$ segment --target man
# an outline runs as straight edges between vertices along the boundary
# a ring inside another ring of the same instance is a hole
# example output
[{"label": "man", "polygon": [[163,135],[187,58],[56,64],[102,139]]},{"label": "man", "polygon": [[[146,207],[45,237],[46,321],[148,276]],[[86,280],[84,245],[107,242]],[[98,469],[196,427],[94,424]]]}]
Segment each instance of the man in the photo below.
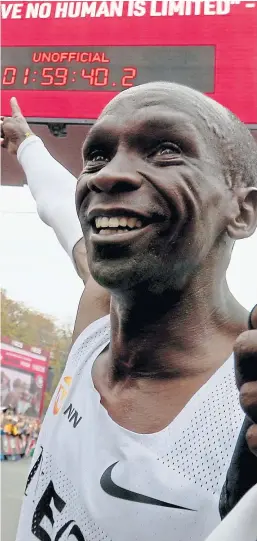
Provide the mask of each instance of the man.
[{"label": "man", "polygon": [[[167,83],[155,83],[125,91],[107,106],[87,137],[83,150],[84,164],[77,188],[76,204],[86,243],[90,271],[95,279],[111,291],[111,316],[95,321],[92,312],[78,313],[77,324],[85,329],[72,348],[62,380],[54,396],[42,428],[32,470],[28,478],[17,540],[41,539],[116,540],[204,540],[219,522],[218,505],[220,492],[243,419],[233,375],[233,346],[238,336],[247,329],[248,314],[233,298],[227,287],[225,275],[234,241],[252,235],[257,223],[256,179],[257,153],[255,144],[246,128],[225,109],[196,91]],[[251,394],[247,407],[257,399]]]}]

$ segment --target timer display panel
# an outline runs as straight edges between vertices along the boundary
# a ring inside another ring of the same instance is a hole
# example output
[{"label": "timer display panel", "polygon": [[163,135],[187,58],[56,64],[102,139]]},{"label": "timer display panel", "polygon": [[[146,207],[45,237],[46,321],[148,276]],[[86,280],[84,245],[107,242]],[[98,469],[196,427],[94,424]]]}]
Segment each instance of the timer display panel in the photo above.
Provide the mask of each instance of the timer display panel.
[{"label": "timer display panel", "polygon": [[10,98],[16,95],[24,115],[31,121],[58,121],[62,123],[93,123],[108,102],[122,90],[144,83],[159,80],[175,81],[198,89],[228,108],[254,130],[257,125],[257,0],[116,0],[77,0],[35,0],[3,0],[1,5],[2,23],[2,90],[1,94],[2,114],[10,115]]},{"label": "timer display panel", "polygon": [[125,46],[117,47],[86,46],[82,47],[19,47],[2,47],[2,89],[17,90],[52,90],[96,91],[100,92],[121,91],[133,86],[156,80],[166,80],[190,86],[206,93],[212,93],[214,89],[214,78],[215,46]]}]

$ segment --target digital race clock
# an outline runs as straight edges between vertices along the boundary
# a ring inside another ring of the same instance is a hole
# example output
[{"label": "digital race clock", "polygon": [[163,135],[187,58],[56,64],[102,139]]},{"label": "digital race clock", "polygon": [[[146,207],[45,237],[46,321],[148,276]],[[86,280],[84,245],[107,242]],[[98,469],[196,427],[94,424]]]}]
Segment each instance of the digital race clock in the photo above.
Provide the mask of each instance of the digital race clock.
[{"label": "digital race clock", "polygon": [[2,2],[2,110],[4,114],[9,114],[9,99],[13,94],[17,97],[26,116],[35,119],[51,119],[66,121],[92,120],[98,116],[101,110],[116,93],[131,87],[151,81],[166,80],[188,85],[206,93],[232,110],[245,122],[253,127],[257,124],[257,2],[221,0],[135,0],[99,1],[92,2],[60,1],[44,2]]},{"label": "digital race clock", "polygon": [[214,70],[215,50],[214,46],[145,46],[117,47],[85,46],[81,47],[26,48],[2,47],[2,58],[4,66],[2,78],[2,88],[16,90],[79,90],[87,92],[96,91],[121,91],[132,86],[146,83],[152,80],[162,80],[165,70],[165,79],[171,80],[173,79],[182,84],[187,84],[204,92],[214,92]]}]

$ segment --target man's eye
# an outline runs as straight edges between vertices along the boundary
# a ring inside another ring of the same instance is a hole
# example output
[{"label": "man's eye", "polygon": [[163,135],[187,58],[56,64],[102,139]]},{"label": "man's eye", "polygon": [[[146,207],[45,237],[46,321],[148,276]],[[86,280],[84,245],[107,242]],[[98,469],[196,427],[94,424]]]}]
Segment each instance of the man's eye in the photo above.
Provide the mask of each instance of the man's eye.
[{"label": "man's eye", "polygon": [[156,150],[152,153],[152,157],[158,157],[163,158],[167,157],[168,158],[172,157],[176,157],[181,154],[181,150],[178,145],[168,142],[164,142],[166,143],[161,143]]},{"label": "man's eye", "polygon": [[85,154],[84,159],[84,164],[82,173],[93,173],[104,167],[109,162],[110,158],[108,154],[105,150],[99,148],[91,151],[89,151]]},{"label": "man's eye", "polygon": [[105,153],[103,151],[98,150],[91,152],[87,157],[87,162],[100,162],[107,161],[107,157]]}]

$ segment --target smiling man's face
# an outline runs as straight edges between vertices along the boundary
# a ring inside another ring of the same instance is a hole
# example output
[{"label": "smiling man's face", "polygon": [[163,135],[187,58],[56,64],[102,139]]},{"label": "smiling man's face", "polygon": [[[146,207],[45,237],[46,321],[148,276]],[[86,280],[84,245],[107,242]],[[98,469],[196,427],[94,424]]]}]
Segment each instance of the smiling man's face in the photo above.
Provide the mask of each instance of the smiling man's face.
[{"label": "smiling man's face", "polygon": [[132,288],[144,283],[150,288],[159,290],[183,288],[197,268],[214,248],[218,238],[225,231],[229,216],[231,193],[224,180],[221,165],[207,128],[198,116],[188,88],[188,99],[181,99],[179,88],[164,92],[155,84],[135,88],[131,91],[125,91],[109,104],[91,130],[85,142],[83,151],[84,167],[78,183],[76,199],[78,213],[85,238],[90,270],[97,281],[113,290]]}]

